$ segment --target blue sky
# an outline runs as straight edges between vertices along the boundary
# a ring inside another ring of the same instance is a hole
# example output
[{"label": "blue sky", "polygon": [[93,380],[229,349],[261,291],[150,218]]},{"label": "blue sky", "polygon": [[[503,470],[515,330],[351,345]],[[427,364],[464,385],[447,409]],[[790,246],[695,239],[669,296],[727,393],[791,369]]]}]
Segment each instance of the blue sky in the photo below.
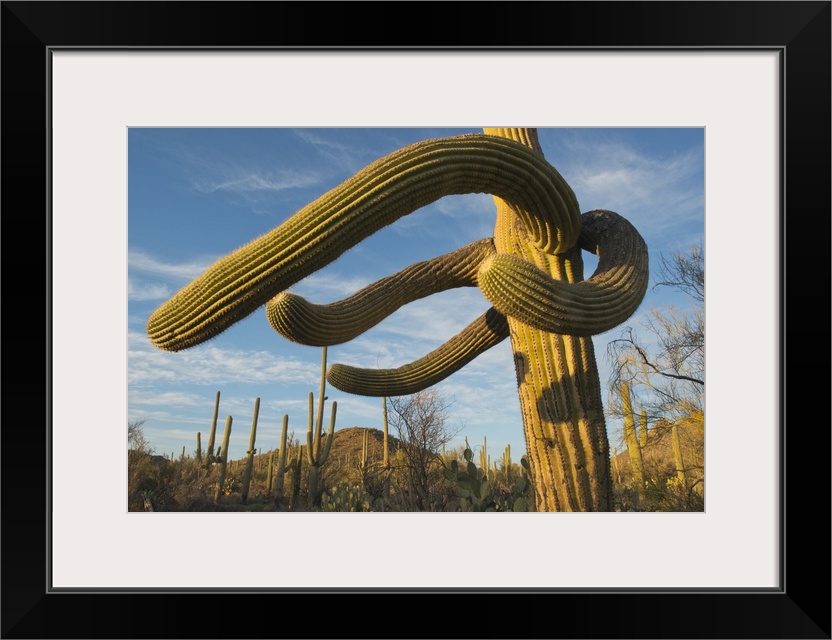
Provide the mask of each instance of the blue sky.
[{"label": "blue sky", "polygon": [[[194,452],[198,430],[206,444],[217,390],[221,392],[217,444],[227,415],[233,416],[230,457],[241,458],[247,448],[255,399],[261,398],[256,445],[265,451],[278,446],[282,416],[289,414],[289,428],[298,438],[305,438],[308,392],[318,390],[322,350],[292,343],[273,331],[261,309],[207,343],[175,354],[151,346],[144,329],[150,313],[219,258],[281,224],[288,217],[371,162],[407,144],[424,139],[475,132],[482,129],[309,128],[131,128],[128,135],[128,422],[146,418],[143,431],[158,453]],[[651,276],[656,274],[660,254],[684,249],[704,239],[704,129],[700,128],[539,129],[544,155],[574,189],[582,212],[598,208],[612,209],[630,220],[645,238],[651,254]],[[331,303],[384,276],[493,234],[494,204],[489,194],[447,197],[386,227],[291,289],[315,303]],[[444,292],[410,304],[351,342],[328,348],[328,361],[368,367],[396,367],[425,355],[458,332],[490,306],[476,287]],[[486,436],[489,451],[495,460],[509,443],[515,461],[525,450],[510,343],[507,339],[438,385],[449,402],[449,427],[461,429],[455,445],[465,438],[478,447]],[[337,429],[355,426],[382,428],[381,399],[348,395],[328,386],[328,397],[338,402]],[[684,296],[649,290],[643,305],[627,323],[593,338],[606,398],[606,345],[626,326],[636,326],[651,307],[687,303]],[[585,278],[592,274],[593,262],[585,252]],[[620,425],[608,419],[611,441]]]}]

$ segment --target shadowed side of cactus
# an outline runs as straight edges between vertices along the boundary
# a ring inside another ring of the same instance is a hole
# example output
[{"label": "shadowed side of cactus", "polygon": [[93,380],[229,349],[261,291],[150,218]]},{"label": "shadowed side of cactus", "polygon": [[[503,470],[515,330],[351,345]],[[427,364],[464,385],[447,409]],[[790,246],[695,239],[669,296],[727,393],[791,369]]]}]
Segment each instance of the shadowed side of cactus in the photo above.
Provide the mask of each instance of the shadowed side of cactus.
[{"label": "shadowed side of cactus", "polygon": [[[534,487],[536,511],[608,511],[612,503],[609,451],[600,385],[593,344],[589,337],[558,333],[570,327],[536,322],[535,296],[549,296],[577,285],[585,289],[580,245],[559,254],[544,251],[530,242],[519,214],[511,203],[495,196],[497,211],[494,240],[498,255],[508,265],[516,265],[518,257],[539,271],[528,270],[506,278],[511,284],[530,287],[519,299],[521,317],[508,316],[527,450],[527,462]],[[627,284],[629,306],[638,306],[645,292],[638,286],[630,286],[623,263],[628,263],[646,285],[646,248],[641,242],[629,243],[635,254],[621,260],[616,251],[614,238],[601,237],[609,227],[602,222],[600,231],[581,241],[583,246],[614,250],[612,274],[600,277],[608,284],[615,282]],[[527,145],[543,157],[535,129],[486,129],[486,133],[512,138]],[[557,300],[549,300],[554,310],[553,317],[567,319],[570,301],[563,305]],[[608,297],[594,293],[602,309]],[[617,217],[604,214],[602,218],[615,221]]]}]

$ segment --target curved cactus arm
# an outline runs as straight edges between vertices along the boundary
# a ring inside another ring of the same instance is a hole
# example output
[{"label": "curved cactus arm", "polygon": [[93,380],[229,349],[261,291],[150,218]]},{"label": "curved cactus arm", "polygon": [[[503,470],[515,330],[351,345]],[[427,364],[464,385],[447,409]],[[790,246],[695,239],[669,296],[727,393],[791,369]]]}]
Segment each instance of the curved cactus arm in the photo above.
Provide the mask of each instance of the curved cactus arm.
[{"label": "curved cactus arm", "polygon": [[267,317],[273,329],[288,339],[304,345],[323,346],[339,344],[351,340],[380,322],[405,304],[441,291],[459,287],[476,286],[478,269],[484,259],[495,252],[492,238],[486,238],[444,255],[411,265],[398,273],[379,280],[341,301],[324,305],[313,304],[293,293],[283,292],[268,302],[266,306]]},{"label": "curved cactus arm", "polygon": [[567,251],[576,243],[580,230],[580,214],[574,193],[555,169],[543,157],[520,142],[483,133],[421,141],[385,156],[297,212],[280,226],[221,259],[151,314],[147,327],[149,337],[156,347],[172,351],[186,349],[211,339],[305,277],[332,262],[351,247],[400,218],[447,195],[489,192],[512,204],[531,242],[545,252],[556,253]]},{"label": "curved cactus arm", "polygon": [[461,368],[487,350],[503,341],[509,334],[508,324],[504,315],[491,308],[454,337],[421,359],[394,369],[368,369],[339,364],[332,365],[327,372],[327,381],[341,391],[358,395],[377,397],[409,395],[433,386]]},{"label": "curved cactus arm", "polygon": [[526,260],[511,254],[496,254],[487,258],[480,268],[479,285],[483,293],[499,311],[537,329],[553,333],[584,337],[602,333],[627,320],[642,302],[648,286],[648,251],[642,237],[626,219],[611,211],[597,210],[582,215],[582,230],[579,243],[583,249],[597,253],[599,260],[597,269],[588,280],[573,283],[555,279]]}]

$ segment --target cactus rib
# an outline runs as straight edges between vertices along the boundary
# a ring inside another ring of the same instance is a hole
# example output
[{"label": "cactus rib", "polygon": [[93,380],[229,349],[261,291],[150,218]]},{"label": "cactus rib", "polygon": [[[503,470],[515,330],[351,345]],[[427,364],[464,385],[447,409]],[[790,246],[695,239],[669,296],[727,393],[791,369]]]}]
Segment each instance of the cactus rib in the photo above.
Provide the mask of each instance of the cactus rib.
[{"label": "cactus rib", "polygon": [[378,397],[410,395],[434,385],[460,369],[479,355],[502,341],[509,336],[508,324],[504,315],[491,308],[458,334],[421,359],[394,369],[370,369],[354,367],[342,364],[332,364],[327,373],[327,381],[341,391],[358,395]]},{"label": "cactus rib", "polygon": [[418,142],[385,156],[297,212],[277,228],[217,261],[198,277],[151,314],[147,328],[152,344],[164,350],[179,351],[209,340],[248,315],[285,289],[338,258],[349,248],[398,219],[449,194],[491,193],[512,204],[531,242],[541,250],[552,253],[566,252],[577,240],[580,230],[580,216],[575,195],[560,175],[544,158],[523,144],[509,139],[479,133]]},{"label": "cactus rib", "polygon": [[293,293],[283,292],[268,302],[266,306],[267,317],[272,327],[285,338],[304,345],[319,346],[335,345],[349,341],[377,324],[405,304],[444,290],[467,286],[476,286],[478,268],[485,258],[495,252],[492,239],[486,238],[444,255],[414,264],[395,274],[381,279],[340,301],[324,305],[313,304]]},{"label": "cactus rib", "polygon": [[479,285],[483,293],[499,311],[539,330],[566,335],[586,337],[607,331],[628,319],[642,302],[648,286],[648,251],[642,237],[628,221],[611,211],[597,210],[582,215],[582,231],[579,241],[580,247],[598,254],[599,262],[596,271],[586,281],[570,282],[556,279],[523,258],[512,254],[496,254],[483,261],[479,276]]}]

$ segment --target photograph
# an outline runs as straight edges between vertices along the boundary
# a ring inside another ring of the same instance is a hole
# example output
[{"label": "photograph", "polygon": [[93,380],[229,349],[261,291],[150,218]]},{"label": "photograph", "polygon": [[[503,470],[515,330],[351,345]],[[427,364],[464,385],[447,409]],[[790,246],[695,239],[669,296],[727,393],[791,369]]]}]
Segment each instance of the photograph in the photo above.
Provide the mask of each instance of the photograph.
[{"label": "photograph", "polygon": [[703,511],[705,507],[704,128],[143,128],[128,130],[128,503],[130,511],[332,511],[336,512]]}]

